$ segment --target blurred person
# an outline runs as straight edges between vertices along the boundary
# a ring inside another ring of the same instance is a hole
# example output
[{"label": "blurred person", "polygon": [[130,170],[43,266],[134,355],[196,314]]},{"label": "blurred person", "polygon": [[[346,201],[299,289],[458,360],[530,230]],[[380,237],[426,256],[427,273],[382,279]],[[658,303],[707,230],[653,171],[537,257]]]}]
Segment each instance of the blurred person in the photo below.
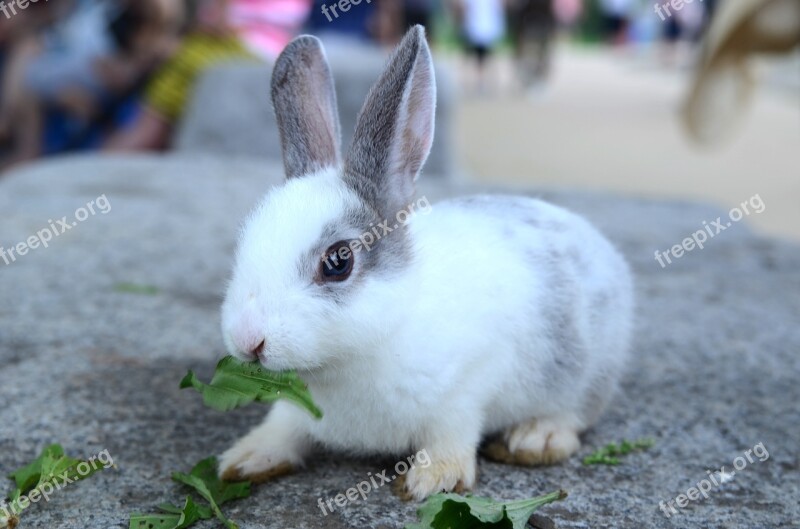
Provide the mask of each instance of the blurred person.
[{"label": "blurred person", "polygon": [[461,24],[461,33],[468,55],[472,56],[475,60],[477,79],[476,83],[479,93],[488,90],[488,63],[493,49],[503,37],[505,33],[505,17],[503,0],[457,0],[457,11]]},{"label": "blurred person", "polygon": [[195,85],[205,71],[225,62],[248,60],[272,61],[297,32],[309,14],[310,0],[200,0],[193,4],[193,14],[188,33],[175,53],[160,69],[148,85],[136,119],[132,125],[114,135],[105,145],[106,150],[128,151],[161,150],[168,147],[174,128],[183,116]]},{"label": "blurred person", "polygon": [[28,10],[20,11],[13,17],[0,16],[0,140],[7,141],[10,135],[10,128],[9,117],[11,103],[15,101],[22,87],[20,81],[24,76],[24,70],[29,61],[38,51],[39,47],[35,36],[52,24],[55,20],[59,19],[61,14],[74,6],[74,1],[66,0],[62,3],[54,4],[41,2],[30,5]]},{"label": "blurred person", "polygon": [[511,0],[508,8],[509,28],[514,46],[518,77],[524,89],[530,89],[545,79],[550,68],[552,40],[556,30],[556,18],[553,0]]},{"label": "blurred person", "polygon": [[307,32],[325,38],[326,35],[334,35],[359,41],[370,41],[374,38],[372,26],[372,21],[377,10],[377,2],[374,0],[369,3],[362,1],[354,8],[350,9],[346,16],[335,16],[328,7],[334,0],[314,0],[307,26]]},{"label": "blurred person", "polygon": [[700,38],[704,37],[710,26],[717,9],[718,5],[718,0],[704,0],[703,5],[704,12],[703,23],[701,31]]},{"label": "blurred person", "polygon": [[601,12],[604,33],[608,42],[615,45],[623,45],[627,43],[628,39],[628,29],[632,12],[635,6],[635,0],[599,0],[599,5]]},{"label": "blurred person", "polygon": [[426,36],[429,43],[432,42],[434,35],[434,24],[435,0],[403,0],[403,18],[404,22],[403,33],[404,35],[409,29],[418,24],[426,28]]},{"label": "blurred person", "polygon": [[[0,16],[0,46],[8,46],[14,41],[41,30],[49,25],[74,6],[75,0],[65,0],[54,4],[47,1],[29,4],[26,10],[17,10],[15,15]],[[10,6],[6,5],[6,8],[10,15]]]},{"label": "blurred person", "polygon": [[684,62],[683,57],[689,54],[688,45],[697,41],[702,33],[705,15],[705,7],[698,2],[684,4],[680,10],[673,10],[672,16],[664,17],[664,41],[663,50],[664,62],[669,65],[679,65]]},{"label": "blurred person", "polygon": [[577,24],[583,13],[583,0],[553,0],[553,9],[558,25],[563,28],[571,29]]},{"label": "blurred person", "polygon": [[[133,87],[162,53],[163,33],[175,21],[171,0],[130,0],[115,2],[87,1],[71,3],[66,2],[59,7],[67,11],[59,14],[49,27],[23,38],[15,44],[4,70],[0,103],[0,134],[13,143],[11,152],[3,162],[5,167],[40,156],[47,148],[45,137],[59,146],[70,142],[62,136],[90,127],[91,121],[103,111],[105,105]],[[59,125],[50,130],[50,117],[54,117]]]},{"label": "blurred person", "polygon": [[297,34],[309,16],[312,0],[225,0],[218,3],[224,11],[219,15],[224,19],[227,14],[231,35],[235,35],[254,56],[272,63],[284,48]]},{"label": "blurred person", "polygon": [[[111,46],[104,38],[105,13],[97,4],[81,10],[76,1],[68,1],[61,4],[43,4],[53,15],[48,23],[40,24],[31,20],[32,16],[36,18],[42,4],[36,4],[39,9],[26,10],[18,13],[22,24],[12,37],[3,69],[2,92],[0,99],[0,137],[4,142],[14,142],[12,153],[6,163],[12,163],[36,156],[40,152],[41,120],[40,100],[54,99],[54,92],[63,89],[75,80],[82,82],[94,54],[103,52]],[[51,77],[43,82],[41,76],[56,68]]]},{"label": "blurred person", "polygon": [[402,0],[376,0],[376,11],[374,16],[370,21],[370,30],[377,42],[384,47],[393,47],[400,42],[403,35],[404,14]]},{"label": "blurred person", "polygon": [[356,4],[351,2],[346,14],[335,8],[338,4],[338,0],[313,0],[313,5],[307,25],[307,32],[319,36],[324,40],[332,38],[365,42],[375,42],[386,45],[394,45],[399,39],[402,34],[402,7],[401,0],[373,0],[367,1],[361,0]]}]

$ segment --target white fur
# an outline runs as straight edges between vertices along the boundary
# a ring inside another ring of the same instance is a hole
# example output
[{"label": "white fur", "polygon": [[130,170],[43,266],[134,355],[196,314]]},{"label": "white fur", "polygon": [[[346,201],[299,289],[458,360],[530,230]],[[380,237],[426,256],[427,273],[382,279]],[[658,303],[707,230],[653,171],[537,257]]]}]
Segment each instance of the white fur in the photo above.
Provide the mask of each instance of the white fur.
[{"label": "white fur", "polygon": [[[567,430],[580,431],[589,425],[582,412],[592,375],[609,371],[614,380],[623,369],[631,320],[631,282],[625,263],[611,245],[581,218],[556,207],[528,198],[531,210],[546,213],[548,219],[569,225],[563,245],[576,244],[594,266],[589,276],[576,277],[578,306],[585,307],[592,292],[609,289],[616,294],[616,304],[595,323],[582,316],[581,338],[591,347],[583,375],[567,381],[558,393],[545,392],[544,368],[554,361],[555,347],[544,338],[528,341],[541,321],[529,315],[546,302],[551,286],[543,282],[548,270],[535,270],[519,256],[521,247],[535,250],[545,241],[538,229],[518,222],[511,238],[507,232],[509,221],[447,202],[434,205],[429,215],[414,215],[408,225],[416,256],[398,278],[368,277],[345,307],[338,307],[311,294],[316,285],[297,282],[297,256],[316,243],[324,226],[358,200],[333,171],[289,181],[284,187],[272,191],[250,219],[243,234],[236,266],[222,313],[225,336],[245,313],[267,341],[265,367],[272,369],[299,369],[325,416],[319,422],[294,405],[283,405],[281,424],[271,420],[257,431],[265,452],[276,449],[270,439],[294,432],[293,446],[306,447],[308,438],[334,448],[359,453],[405,453],[426,448],[433,460],[454,461],[455,473],[467,488],[473,485],[475,450],[482,436],[537,418],[556,418]],[[222,465],[239,464],[244,470],[252,467],[252,440],[225,456]],[[452,476],[419,487],[418,497],[457,484]],[[290,452],[282,460],[298,463],[303,453]],[[227,337],[230,353],[242,355]],[[248,458],[236,458],[244,450]]]}]

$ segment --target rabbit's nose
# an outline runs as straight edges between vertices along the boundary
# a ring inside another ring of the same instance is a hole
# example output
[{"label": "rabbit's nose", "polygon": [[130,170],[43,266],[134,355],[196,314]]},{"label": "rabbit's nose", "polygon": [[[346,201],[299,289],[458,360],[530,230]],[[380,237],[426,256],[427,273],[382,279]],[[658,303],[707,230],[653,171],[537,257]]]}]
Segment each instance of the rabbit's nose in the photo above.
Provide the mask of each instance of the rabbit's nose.
[{"label": "rabbit's nose", "polygon": [[266,343],[264,338],[256,335],[240,336],[232,336],[232,340],[235,346],[248,360],[255,361],[263,354]]},{"label": "rabbit's nose", "polygon": [[265,341],[263,338],[258,345],[254,348],[248,352],[248,355],[254,359],[254,360],[259,358],[262,356],[265,345]]}]

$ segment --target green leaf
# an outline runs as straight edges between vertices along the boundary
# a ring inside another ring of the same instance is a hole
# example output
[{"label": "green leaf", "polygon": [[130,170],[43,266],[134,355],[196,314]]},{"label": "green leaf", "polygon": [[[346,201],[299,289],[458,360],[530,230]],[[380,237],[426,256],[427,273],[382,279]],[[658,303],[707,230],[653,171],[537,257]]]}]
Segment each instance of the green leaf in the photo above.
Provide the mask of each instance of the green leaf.
[{"label": "green leaf", "polygon": [[611,443],[587,456],[583,460],[583,465],[616,465],[620,464],[620,459],[616,456],[626,455],[635,452],[647,450],[656,443],[651,439],[642,439],[633,441],[623,440],[619,445]]},{"label": "green leaf", "polygon": [[568,497],[566,492],[561,490],[531,499],[503,503],[487,498],[460,495],[451,493],[433,495],[418,509],[419,523],[405,526],[408,529],[524,529],[532,514],[543,506]]},{"label": "green leaf", "polygon": [[158,294],[160,290],[156,287],[151,285],[141,285],[133,283],[122,282],[114,285],[114,291],[122,293],[153,296]]},{"label": "green leaf", "polygon": [[[34,461],[10,474],[8,477],[15,482],[16,487],[9,495],[8,511],[20,513],[24,510],[19,503],[22,495],[27,495],[35,490],[40,490],[45,484],[49,484],[58,490],[63,485],[85,479],[97,472],[107,468],[96,460],[91,463],[82,461],[65,455],[62,447],[56,443],[46,447]],[[81,474],[78,469],[81,464],[86,464],[86,472]]]},{"label": "green leaf", "polygon": [[211,494],[215,503],[221,505],[230,501],[248,497],[250,494],[250,487],[251,485],[249,481],[234,482],[221,481],[217,473],[218,465],[217,458],[212,456],[197,463],[190,472],[190,475],[199,479],[204,483]]},{"label": "green leaf", "polygon": [[238,529],[238,525],[223,515],[219,506],[231,500],[248,497],[250,493],[250,481],[231,483],[220,480],[217,474],[217,462],[215,457],[210,457],[198,463],[189,474],[174,472],[171,479],[189,486],[196,490],[201,496],[209,502],[214,515],[230,529]]},{"label": "green leaf", "polygon": [[8,475],[8,478],[15,481],[16,488],[15,492],[19,491],[19,494],[24,494],[36,487],[39,482],[42,471],[43,460],[46,458],[51,459],[59,458],[64,456],[63,448],[59,444],[54,444],[46,447],[36,459],[27,465]]},{"label": "green leaf", "polygon": [[176,529],[180,525],[181,515],[177,514],[162,514],[131,514],[129,522],[129,529]]},{"label": "green leaf", "polygon": [[[164,503],[158,505],[158,509],[168,513],[175,514],[179,514],[183,513],[184,509],[180,507],[174,505],[170,503]],[[187,500],[191,499],[191,497],[187,495]]]},{"label": "green leaf", "polygon": [[565,499],[567,495],[566,491],[560,490],[549,494],[526,500],[514,501],[505,504],[506,514],[513,524],[514,529],[524,529],[529,519],[535,511],[548,504]]},{"label": "green leaf", "polygon": [[255,402],[270,402],[283,398],[294,402],[307,410],[317,418],[322,418],[322,412],[314,403],[305,383],[293,371],[277,372],[266,370],[258,362],[243,363],[231,356],[225,356],[218,364],[210,384],[206,384],[200,381],[193,372],[189,371],[180,384],[181,389],[192,387],[202,394],[205,405],[221,411],[227,411]]},{"label": "green leaf", "polygon": [[187,496],[183,507],[182,508],[169,504],[163,504],[158,507],[168,514],[135,514],[130,516],[129,529],[184,529],[189,527],[198,521],[214,518],[214,514],[210,507],[198,505],[192,500],[191,496]]}]

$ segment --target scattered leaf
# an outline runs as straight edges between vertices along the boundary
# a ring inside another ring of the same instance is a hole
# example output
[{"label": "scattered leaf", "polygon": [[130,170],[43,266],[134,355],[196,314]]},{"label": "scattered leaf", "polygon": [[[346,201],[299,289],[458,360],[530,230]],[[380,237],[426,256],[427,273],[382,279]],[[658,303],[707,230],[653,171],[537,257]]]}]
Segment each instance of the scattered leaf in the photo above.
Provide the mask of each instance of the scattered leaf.
[{"label": "scattered leaf", "polygon": [[195,502],[191,495],[187,496],[183,508],[167,503],[157,506],[164,513],[154,514],[134,514],[130,516],[129,529],[185,529],[199,521],[216,517],[230,529],[238,529],[238,525],[226,517],[220,510],[220,506],[232,500],[249,497],[250,493],[250,481],[231,483],[221,481],[217,475],[217,461],[215,457],[211,457],[198,462],[188,474],[176,472],[171,476],[174,481],[187,485],[207,501],[209,505],[199,504]]},{"label": "scattered leaf", "polygon": [[63,457],[64,455],[63,449],[59,444],[55,444],[46,447],[36,459],[27,465],[9,474],[8,478],[14,481],[16,486],[16,491],[23,494],[33,489],[39,483],[44,459],[47,458],[51,459]]},{"label": "scattered leaf", "polygon": [[172,473],[172,479],[193,488],[209,503],[214,515],[230,529],[238,529],[238,525],[223,515],[219,506],[231,500],[248,497],[250,493],[250,482],[241,482],[231,483],[220,480],[217,474],[217,463],[216,458],[210,457],[198,463],[188,474],[178,472]]},{"label": "scattered leaf", "polygon": [[151,515],[137,514],[131,515],[129,529],[184,529],[189,527],[198,521],[214,518],[214,514],[211,508],[203,505],[198,505],[193,501],[191,496],[187,496],[183,507],[182,508],[169,504],[163,504],[158,507],[167,514],[149,514]]},{"label": "scattered leaf", "polygon": [[180,384],[181,389],[192,387],[202,394],[205,405],[221,411],[227,411],[255,402],[269,402],[284,398],[294,402],[307,410],[317,418],[322,418],[322,412],[314,403],[305,383],[293,371],[276,372],[265,369],[259,362],[243,363],[230,355],[221,359],[209,384],[202,383],[193,372],[189,371]]},{"label": "scattered leaf", "polygon": [[[211,495],[214,502],[221,505],[230,501],[247,497],[250,495],[250,482],[246,481],[236,482],[231,482],[223,481],[219,478],[217,473],[218,463],[216,458],[212,456],[201,461],[194,466],[188,475],[198,479],[202,481]],[[184,481],[174,476],[186,476],[186,474],[180,473],[173,473],[173,478],[182,483]]]},{"label": "scattered leaf", "polygon": [[[9,502],[5,507],[11,516],[7,518],[0,517],[0,528],[14,528],[19,522],[19,514],[24,510],[20,504],[20,500],[24,494],[29,496],[31,492],[39,490],[40,494],[44,485],[48,485],[54,490],[60,490],[64,485],[86,479],[95,473],[107,468],[96,460],[91,463],[82,461],[65,455],[62,446],[55,444],[46,447],[34,461],[8,475],[8,479],[14,480],[15,488],[8,496]],[[87,469],[83,473],[79,471],[79,467],[85,464]]]},{"label": "scattered leaf", "polygon": [[114,285],[114,291],[122,293],[153,296],[159,293],[159,288],[151,285],[144,285],[132,283],[122,282]]},{"label": "scattered leaf", "polygon": [[459,495],[452,493],[431,495],[418,511],[419,523],[406,525],[406,529],[524,529],[532,514],[544,505],[567,498],[567,492],[560,490],[549,494],[525,500],[506,502],[497,502],[489,498]]},{"label": "scattered leaf", "polygon": [[647,450],[655,444],[652,439],[639,439],[641,440],[631,441],[624,440],[618,445],[613,443],[609,444],[604,447],[585,457],[583,460],[583,465],[616,465],[620,464],[620,460],[618,456],[626,455],[630,453]]}]

